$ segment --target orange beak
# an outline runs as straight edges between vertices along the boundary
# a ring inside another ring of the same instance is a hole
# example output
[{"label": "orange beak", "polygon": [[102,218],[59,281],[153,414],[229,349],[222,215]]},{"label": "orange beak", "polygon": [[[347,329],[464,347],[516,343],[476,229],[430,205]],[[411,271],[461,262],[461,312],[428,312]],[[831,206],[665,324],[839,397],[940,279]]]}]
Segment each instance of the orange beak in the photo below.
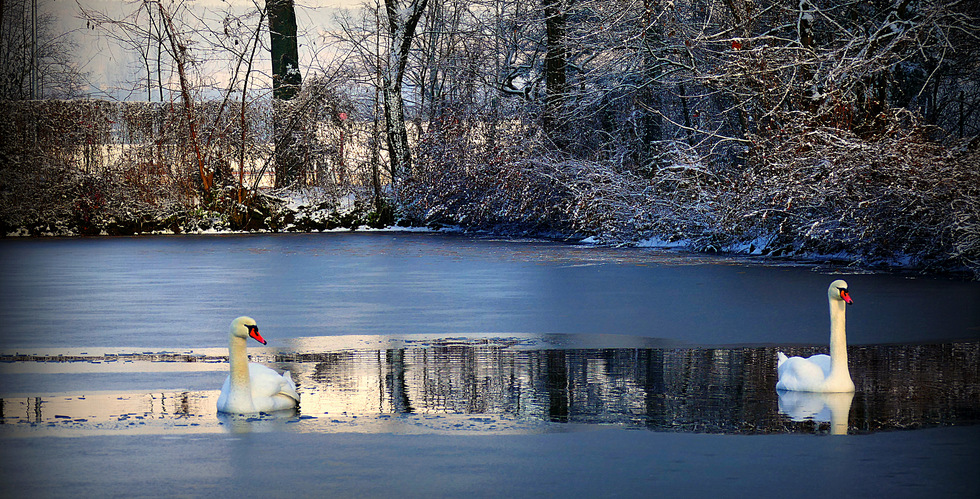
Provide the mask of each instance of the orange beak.
[{"label": "orange beak", "polygon": [[247,325],[249,332],[249,336],[257,341],[264,345],[268,344],[260,334],[257,325]]},{"label": "orange beak", "polygon": [[848,289],[840,289],[840,294],[841,298],[846,304],[851,305],[854,303],[847,290]]}]

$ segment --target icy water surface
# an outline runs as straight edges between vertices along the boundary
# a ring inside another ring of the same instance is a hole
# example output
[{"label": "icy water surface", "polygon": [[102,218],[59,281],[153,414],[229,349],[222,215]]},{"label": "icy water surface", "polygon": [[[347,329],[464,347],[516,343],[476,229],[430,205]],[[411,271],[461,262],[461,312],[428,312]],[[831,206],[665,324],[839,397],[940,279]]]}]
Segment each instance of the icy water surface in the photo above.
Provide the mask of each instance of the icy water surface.
[{"label": "icy water surface", "polygon": [[[177,354],[127,354],[98,357],[6,357],[0,367],[5,382],[0,407],[0,435],[131,433],[191,433],[258,431],[405,433],[454,432],[514,433],[563,431],[567,425],[600,424],[668,431],[753,434],[766,433],[864,433],[887,430],[980,423],[980,341],[937,344],[864,346],[851,348],[851,370],[857,386],[857,394],[776,393],[775,347],[698,349],[648,348],[579,348],[574,338],[462,338],[432,341],[383,339],[393,348],[370,349],[373,338],[350,338],[346,348],[331,351],[277,352],[264,349],[252,359],[294,373],[303,402],[299,411],[251,418],[216,416],[214,408],[227,365],[217,352]],[[799,348],[792,353],[813,353],[814,348]]]},{"label": "icy water surface", "polygon": [[41,348],[132,348],[156,351],[225,346],[228,323],[238,314],[252,315],[273,340],[314,336],[495,333],[615,334],[668,339],[692,345],[773,344],[823,344],[827,342],[826,287],[836,277],[847,277],[857,304],[849,310],[848,331],[850,343],[936,342],[980,338],[980,283],[874,274],[853,275],[845,269],[763,265],[747,261],[638,249],[607,249],[528,241],[499,241],[438,234],[371,233],[335,233],[303,235],[167,237],[0,241],[0,321],[4,326],[0,349],[24,351]]},{"label": "icy water surface", "polygon": [[[853,433],[978,423],[980,408],[980,283],[869,273],[809,265],[782,265],[636,249],[604,249],[529,241],[503,241],[430,234],[339,234],[0,241],[0,267],[5,282],[0,292],[0,436],[255,431],[397,433],[516,433],[565,431],[580,425],[611,425],[667,431],[727,433]],[[249,348],[254,360],[294,372],[303,399],[300,412],[250,418],[219,418],[213,409],[227,370],[227,323],[240,314],[255,316],[270,346]],[[807,355],[826,351],[828,332],[826,284],[839,277],[847,278],[856,304],[847,309],[851,372],[858,392],[843,396],[776,394],[775,351]]]}]

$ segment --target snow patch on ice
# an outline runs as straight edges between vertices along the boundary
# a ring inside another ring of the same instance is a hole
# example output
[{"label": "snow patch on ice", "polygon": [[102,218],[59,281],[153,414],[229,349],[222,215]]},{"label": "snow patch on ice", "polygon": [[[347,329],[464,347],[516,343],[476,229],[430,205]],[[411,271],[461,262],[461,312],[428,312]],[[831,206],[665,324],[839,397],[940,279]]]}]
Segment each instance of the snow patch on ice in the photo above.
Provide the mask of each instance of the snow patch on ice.
[{"label": "snow patch on ice", "polygon": [[672,241],[656,236],[654,236],[637,242],[636,246],[643,248],[675,249],[689,249],[692,245],[690,240],[683,239]]},{"label": "snow patch on ice", "polygon": [[728,252],[740,254],[755,255],[761,255],[769,253],[770,247],[776,237],[775,235],[763,235],[750,240],[742,241],[731,244],[727,249]]}]

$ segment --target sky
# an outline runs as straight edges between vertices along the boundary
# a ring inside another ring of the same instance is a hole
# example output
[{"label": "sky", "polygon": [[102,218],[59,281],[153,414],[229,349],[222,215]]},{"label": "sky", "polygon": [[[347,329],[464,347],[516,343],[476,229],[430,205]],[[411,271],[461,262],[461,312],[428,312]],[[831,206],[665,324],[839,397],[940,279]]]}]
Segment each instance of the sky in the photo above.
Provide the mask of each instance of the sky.
[{"label": "sky", "polygon": [[[82,13],[83,9],[105,14],[114,19],[123,19],[140,8],[141,0],[39,0],[39,10],[53,14],[61,32],[70,34],[78,46],[76,57],[83,72],[88,73],[93,97],[106,97],[131,100],[146,100],[146,88],[133,91],[141,66],[138,54],[114,39],[101,29],[90,29]],[[322,43],[316,44],[317,32],[328,29],[334,16],[341,9],[358,7],[364,0],[296,0],[296,15],[300,31],[306,30],[306,36],[300,34],[300,61],[305,74],[311,65],[316,64],[314,51],[322,49]],[[254,12],[253,0],[186,0],[185,4],[203,19],[213,29],[220,30],[227,12]],[[227,63],[211,60],[204,54],[197,52],[198,61],[208,65],[205,73],[218,76],[227,75],[230,70]],[[267,73],[269,69],[268,57],[256,56],[262,66],[258,69]],[[175,5],[173,0],[163,0],[165,6]],[[263,6],[265,0],[256,0]],[[266,34],[263,43],[268,44]]]}]

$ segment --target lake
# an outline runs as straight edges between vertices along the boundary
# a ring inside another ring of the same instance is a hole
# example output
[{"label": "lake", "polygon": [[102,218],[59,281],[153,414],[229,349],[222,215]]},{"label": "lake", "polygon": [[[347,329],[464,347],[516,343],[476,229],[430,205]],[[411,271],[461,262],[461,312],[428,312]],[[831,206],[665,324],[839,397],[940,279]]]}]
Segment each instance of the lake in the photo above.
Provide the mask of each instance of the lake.
[{"label": "lake", "polygon": [[938,342],[980,338],[980,283],[934,278],[855,272],[842,268],[767,264],[746,260],[639,249],[611,249],[533,241],[512,241],[439,234],[378,232],[251,236],[200,236],[42,240],[3,240],[0,244],[0,273],[5,279],[0,295],[4,350],[131,348],[157,351],[226,346],[228,323],[243,313],[255,318],[272,341],[319,336],[492,333],[620,335],[660,339],[673,344],[697,346],[806,344],[823,345],[828,341],[826,286],[837,277],[847,278],[857,304],[848,310],[848,339],[851,344]]},{"label": "lake", "polygon": [[[21,240],[0,240],[0,304],[0,436],[7,444],[26,438],[55,453],[65,450],[50,437],[112,438],[122,448],[153,438],[215,438],[268,433],[294,443],[327,435],[426,435],[409,446],[419,452],[446,436],[481,435],[519,447],[545,435],[573,435],[605,427],[673,434],[776,435],[873,434],[903,429],[936,446],[947,434],[927,430],[977,425],[980,417],[980,283],[945,278],[862,271],[846,267],[689,254],[655,249],[612,248],[434,233],[340,232],[304,235],[251,235]],[[215,401],[227,371],[227,326],[233,318],[245,314],[255,317],[269,346],[249,343],[251,359],[294,374],[303,400],[298,412],[245,418],[215,415]],[[847,309],[850,372],[857,388],[854,394],[816,395],[775,392],[777,350],[800,356],[826,352],[829,333],[826,287],[837,278],[847,279],[855,304]],[[49,456],[18,444],[7,455],[48,464]],[[563,442],[578,446],[584,437],[569,436]],[[973,484],[957,480],[953,491]]]},{"label": "lake", "polygon": [[[98,415],[70,410],[89,391],[127,394],[123,400],[142,399],[155,390],[196,401],[190,414],[218,425],[211,409],[226,368],[227,323],[240,314],[255,316],[271,346],[251,345],[254,358],[297,373],[304,395],[302,426],[349,426],[310,421],[332,413],[386,418],[422,414],[464,417],[464,426],[507,428],[546,422],[617,423],[656,429],[731,432],[791,431],[783,416],[829,422],[827,405],[816,399],[795,414],[780,405],[774,387],[776,350],[805,355],[827,351],[828,331],[825,290],[829,280],[846,277],[857,304],[847,310],[851,369],[857,385],[855,431],[976,421],[978,417],[978,337],[980,330],[980,283],[877,273],[642,249],[620,249],[427,233],[368,232],[295,235],[3,240],[2,351],[10,361],[29,354],[30,360],[3,364],[3,419],[59,428],[79,418],[108,429],[121,414],[156,415],[143,404]],[[48,396],[41,414],[27,408],[40,395]],[[487,417],[493,424],[476,424],[470,416]]]}]

